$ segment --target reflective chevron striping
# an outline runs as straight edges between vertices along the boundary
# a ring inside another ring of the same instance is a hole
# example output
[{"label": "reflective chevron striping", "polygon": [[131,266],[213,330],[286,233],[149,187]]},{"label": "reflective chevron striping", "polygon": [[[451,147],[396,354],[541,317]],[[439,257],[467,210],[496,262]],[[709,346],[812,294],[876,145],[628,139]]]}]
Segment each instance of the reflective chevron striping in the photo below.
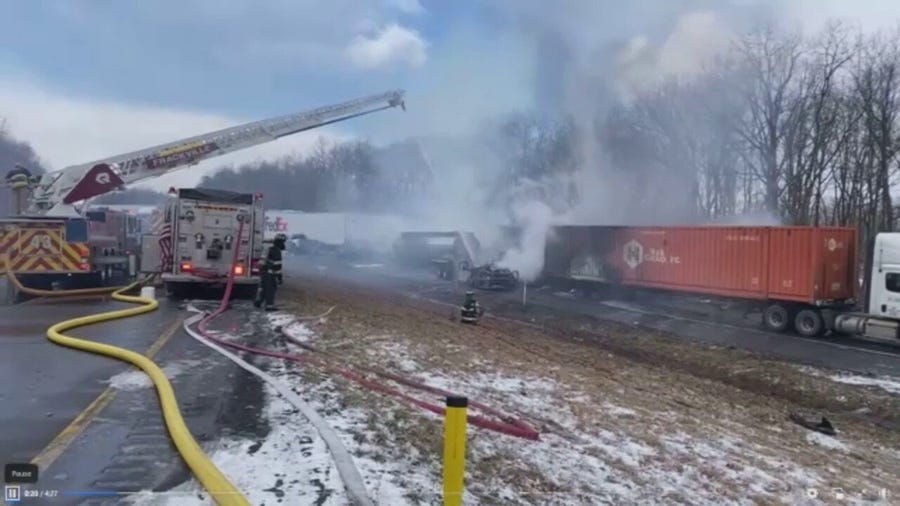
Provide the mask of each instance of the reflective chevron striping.
[{"label": "reflective chevron striping", "polygon": [[[0,231],[0,259],[10,258],[8,268],[18,273],[58,273],[81,272],[82,259],[88,259],[89,247],[84,243],[67,243],[64,239],[64,230],[57,224],[4,224]],[[0,265],[1,273],[8,266]]]}]

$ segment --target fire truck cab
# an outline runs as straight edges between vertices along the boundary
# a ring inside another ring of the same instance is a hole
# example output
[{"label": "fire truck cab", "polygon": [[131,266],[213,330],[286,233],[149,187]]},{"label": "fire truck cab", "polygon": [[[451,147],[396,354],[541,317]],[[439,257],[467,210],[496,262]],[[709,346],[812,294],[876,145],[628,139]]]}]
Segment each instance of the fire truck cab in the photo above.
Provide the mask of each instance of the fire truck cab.
[{"label": "fire truck cab", "polygon": [[[155,224],[159,229],[143,237],[141,270],[146,273],[159,272],[169,294],[177,299],[191,296],[204,288],[210,288],[217,292],[224,288],[233,264],[235,289],[240,297],[251,297],[256,291],[259,281],[259,274],[256,267],[263,251],[264,212],[261,195],[200,188],[184,188],[176,191],[174,197],[163,206],[161,219]],[[235,249],[239,255],[235,260]]]}]

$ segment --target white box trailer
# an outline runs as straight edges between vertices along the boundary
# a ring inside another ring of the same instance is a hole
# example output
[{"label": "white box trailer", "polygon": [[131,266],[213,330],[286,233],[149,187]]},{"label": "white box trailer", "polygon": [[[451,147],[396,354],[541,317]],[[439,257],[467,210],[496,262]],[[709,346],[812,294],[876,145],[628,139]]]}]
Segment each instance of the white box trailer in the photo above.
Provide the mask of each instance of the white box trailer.
[{"label": "white box trailer", "polygon": [[[155,225],[154,234],[144,237],[142,244],[142,271],[147,272],[159,272],[169,294],[179,298],[188,296],[200,288],[224,288],[231,269],[235,248],[239,246],[239,257],[234,269],[235,289],[241,297],[253,296],[259,283],[258,262],[264,251],[264,212],[261,198],[258,194],[242,193],[211,189],[178,189],[177,195],[164,205],[161,218]],[[238,232],[241,221],[244,225],[239,238]]]},{"label": "white box trailer", "polygon": [[276,233],[284,233],[290,240],[302,236],[311,241],[316,241],[329,246],[352,246],[387,252],[400,233],[407,228],[405,220],[399,216],[371,214],[323,212],[306,212],[290,210],[276,210],[270,209],[265,212],[265,237],[270,240]]}]

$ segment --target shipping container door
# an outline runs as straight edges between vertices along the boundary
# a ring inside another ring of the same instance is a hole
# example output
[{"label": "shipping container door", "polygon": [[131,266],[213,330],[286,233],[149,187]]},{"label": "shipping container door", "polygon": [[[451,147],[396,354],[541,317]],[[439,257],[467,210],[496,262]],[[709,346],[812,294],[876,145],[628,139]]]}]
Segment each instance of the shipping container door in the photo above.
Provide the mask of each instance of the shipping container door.
[{"label": "shipping container door", "polygon": [[804,302],[811,303],[814,299],[815,271],[814,267],[820,260],[821,249],[817,247],[816,234],[815,229],[796,227],[775,227],[769,229],[769,299]]},{"label": "shipping container door", "polygon": [[850,299],[856,297],[858,281],[856,273],[855,260],[856,237],[854,229],[832,228],[818,229],[817,246],[820,250],[821,262],[817,267],[817,278],[815,294],[816,299],[830,301]]}]

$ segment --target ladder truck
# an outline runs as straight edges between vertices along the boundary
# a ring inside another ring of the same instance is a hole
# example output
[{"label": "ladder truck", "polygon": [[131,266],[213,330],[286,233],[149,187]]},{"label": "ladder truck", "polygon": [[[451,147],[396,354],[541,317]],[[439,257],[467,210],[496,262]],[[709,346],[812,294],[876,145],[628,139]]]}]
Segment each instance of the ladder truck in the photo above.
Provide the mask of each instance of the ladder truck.
[{"label": "ladder truck", "polygon": [[[0,219],[0,274],[13,273],[27,286],[38,288],[71,288],[101,284],[115,272],[133,271],[133,266],[141,263],[136,251],[110,242],[108,237],[117,235],[90,223],[92,216],[87,213],[89,201],[93,198],[122,189],[132,184],[192,166],[209,159],[276,140],[297,133],[399,106],[405,111],[404,90],[394,90],[301,112],[248,123],[66,168],[34,177],[19,165],[7,174],[6,185],[11,189],[13,206],[9,218]],[[255,219],[250,219],[247,232],[249,238],[256,238]],[[251,251],[262,247],[261,230],[259,244],[252,240],[247,244]],[[101,230],[105,240],[92,236],[92,230]],[[123,223],[127,221],[103,217],[106,223]],[[242,209],[240,219],[244,220],[247,211]]]}]

